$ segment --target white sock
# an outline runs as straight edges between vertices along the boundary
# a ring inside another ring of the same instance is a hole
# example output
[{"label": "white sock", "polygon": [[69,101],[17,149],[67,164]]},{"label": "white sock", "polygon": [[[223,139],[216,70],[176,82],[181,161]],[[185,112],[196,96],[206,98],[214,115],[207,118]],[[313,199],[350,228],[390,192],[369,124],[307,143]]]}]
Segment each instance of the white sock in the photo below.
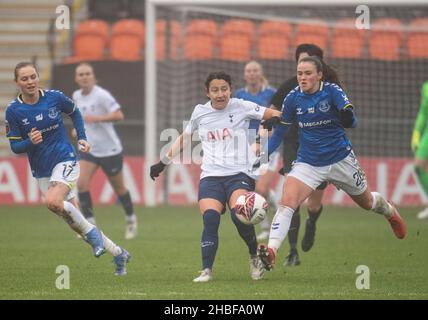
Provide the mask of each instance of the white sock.
[{"label": "white sock", "polygon": [[96,226],[96,222],[95,217],[90,217],[85,219],[87,220],[87,221],[95,226]]},{"label": "white sock", "polygon": [[103,232],[100,233],[102,233],[104,248],[105,246],[106,251],[113,255],[113,256],[117,256],[121,254],[122,252],[121,248],[115,244],[115,243],[105,236]]},{"label": "white sock", "polygon": [[384,216],[389,217],[392,215],[393,209],[392,211],[392,207],[382,196],[382,195],[377,192],[371,192],[371,194],[373,198],[373,204],[371,210],[377,213],[384,215]]},{"label": "white sock", "polygon": [[125,217],[126,223],[130,224],[131,223],[136,223],[137,221],[137,217],[135,213],[133,213],[133,214],[129,216],[127,214]]},{"label": "white sock", "polygon": [[292,218],[293,214],[295,210],[286,206],[282,206],[280,205],[273,219],[270,232],[268,247],[274,249],[275,253],[276,253],[288,233]]},{"label": "white sock", "polygon": [[83,236],[87,234],[94,226],[86,220],[81,212],[71,203],[67,201],[63,201],[64,209],[64,213],[63,217],[65,221],[69,224],[72,229]]}]

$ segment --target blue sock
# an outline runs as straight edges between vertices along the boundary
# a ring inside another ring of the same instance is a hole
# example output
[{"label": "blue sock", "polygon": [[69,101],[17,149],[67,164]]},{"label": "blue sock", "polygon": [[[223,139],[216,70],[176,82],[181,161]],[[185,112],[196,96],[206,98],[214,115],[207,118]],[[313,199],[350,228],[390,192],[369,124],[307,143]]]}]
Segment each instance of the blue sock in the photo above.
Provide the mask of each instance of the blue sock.
[{"label": "blue sock", "polygon": [[204,211],[203,217],[204,229],[202,235],[201,243],[202,257],[202,265],[203,269],[208,268],[212,269],[216,253],[218,246],[218,232],[220,221],[220,213],[212,209]]},{"label": "blue sock", "polygon": [[234,223],[237,229],[239,234],[248,246],[250,255],[256,255],[257,253],[257,242],[255,230],[254,225],[246,225],[239,221],[237,217],[236,216],[235,209],[231,209],[231,214],[232,220]]}]

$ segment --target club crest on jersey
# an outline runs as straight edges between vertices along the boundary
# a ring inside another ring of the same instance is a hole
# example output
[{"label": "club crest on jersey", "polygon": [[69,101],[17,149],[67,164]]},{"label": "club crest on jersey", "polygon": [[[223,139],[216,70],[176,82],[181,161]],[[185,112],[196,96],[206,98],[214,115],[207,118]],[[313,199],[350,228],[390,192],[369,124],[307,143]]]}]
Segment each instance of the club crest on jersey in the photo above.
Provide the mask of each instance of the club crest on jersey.
[{"label": "club crest on jersey", "polygon": [[233,119],[234,115],[233,114],[229,114],[230,122],[233,123]]},{"label": "club crest on jersey", "polygon": [[58,112],[56,107],[53,107],[48,109],[48,114],[49,118],[54,119],[58,116]]},{"label": "club crest on jersey", "polygon": [[330,110],[330,106],[327,100],[324,100],[319,103],[319,110],[323,112],[328,112]]}]

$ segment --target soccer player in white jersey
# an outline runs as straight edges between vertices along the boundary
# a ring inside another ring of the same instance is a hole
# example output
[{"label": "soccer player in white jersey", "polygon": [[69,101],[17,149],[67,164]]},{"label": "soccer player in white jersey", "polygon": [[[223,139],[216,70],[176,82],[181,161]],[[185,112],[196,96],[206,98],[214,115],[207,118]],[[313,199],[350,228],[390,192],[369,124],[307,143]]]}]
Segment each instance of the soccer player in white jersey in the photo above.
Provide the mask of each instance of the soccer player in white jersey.
[{"label": "soccer player in white jersey", "polygon": [[125,239],[132,239],[136,237],[137,233],[137,220],[130,194],[124,183],[123,170],[123,148],[120,140],[113,126],[113,122],[120,121],[124,119],[123,113],[119,104],[111,94],[111,93],[96,84],[96,77],[92,66],[87,63],[80,63],[75,70],[75,80],[80,88],[73,93],[73,99],[81,111],[85,124],[87,139],[91,146],[91,150],[87,153],[79,153],[81,174],[77,184],[79,201],[84,215],[91,223],[95,224],[92,201],[90,191],[90,183],[98,168],[102,168],[122,205],[126,216],[126,222]]},{"label": "soccer player in white jersey", "polygon": [[86,154],[90,149],[90,145],[87,141],[82,117],[79,110],[70,98],[66,97],[62,92],[54,90],[43,90],[39,88],[39,76],[35,65],[29,62],[21,62],[15,68],[14,74],[16,83],[21,92],[11,103],[6,110],[6,135],[9,140],[12,151],[18,154],[27,153],[33,176],[37,179],[38,185],[44,196],[47,208],[65,220],[73,230],[92,246],[94,256],[99,257],[107,251],[113,255],[116,268],[115,275],[126,275],[126,265],[130,258],[129,252],[118,246],[103,234],[98,228],[87,221],[78,208],[75,184],[79,176],[79,165],[74,148],[67,138],[66,130],[63,122],[62,113],[66,114],[70,117],[77,132],[78,142],[81,152]]},{"label": "soccer player in white jersey", "polygon": [[297,70],[298,86],[287,95],[284,101],[282,115],[268,143],[268,153],[272,153],[280,144],[291,123],[297,122],[299,127],[299,145],[296,162],[293,166],[285,181],[280,205],[272,222],[268,246],[260,243],[258,253],[268,271],[273,268],[276,254],[287,234],[294,211],[322,182],[328,181],[344,191],[361,207],[367,210],[371,210],[386,217],[390,224],[396,237],[400,239],[404,238],[406,234],[406,225],[394,205],[387,202],[379,193],[370,191],[364,172],[353,152],[351,143],[347,137],[344,128],[355,127],[357,122],[353,111],[353,107],[343,90],[335,84],[322,81],[323,73],[322,63],[315,55],[299,59]]},{"label": "soccer player in white jersey", "polygon": [[218,245],[218,231],[221,214],[225,212],[227,204],[230,208],[231,216],[239,234],[248,247],[250,256],[250,274],[253,280],[261,279],[265,270],[260,260],[257,256],[257,242],[254,225],[245,225],[237,219],[234,207],[238,197],[248,191],[254,190],[255,182],[252,167],[256,159],[255,153],[249,152],[254,141],[250,141],[249,125],[252,119],[259,120],[280,116],[280,112],[260,106],[254,103],[240,99],[231,98],[232,81],[230,76],[223,72],[214,72],[209,74],[205,82],[206,93],[210,101],[196,106],[191,116],[190,122],[159,163],[152,166],[150,170],[150,176],[154,180],[172,160],[176,155],[180,154],[183,149],[191,140],[193,134],[196,130],[201,141],[203,153],[201,178],[199,186],[199,208],[202,215],[204,225],[201,242],[202,258],[202,273],[192,281],[197,282],[206,282],[212,280],[212,269]]}]

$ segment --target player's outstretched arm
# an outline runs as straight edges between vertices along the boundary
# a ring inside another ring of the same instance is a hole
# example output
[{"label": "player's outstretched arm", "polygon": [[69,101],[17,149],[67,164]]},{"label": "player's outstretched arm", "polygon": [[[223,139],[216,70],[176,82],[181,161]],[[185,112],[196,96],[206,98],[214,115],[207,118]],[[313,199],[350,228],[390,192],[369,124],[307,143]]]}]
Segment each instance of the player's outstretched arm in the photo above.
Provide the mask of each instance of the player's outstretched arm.
[{"label": "player's outstretched arm", "polygon": [[190,142],[191,138],[190,134],[182,133],[175,141],[167,152],[165,156],[157,163],[151,166],[150,169],[150,176],[152,180],[155,180],[155,178],[159,177],[160,173],[162,173],[165,168],[175,157],[176,156],[180,154],[186,145]]}]

